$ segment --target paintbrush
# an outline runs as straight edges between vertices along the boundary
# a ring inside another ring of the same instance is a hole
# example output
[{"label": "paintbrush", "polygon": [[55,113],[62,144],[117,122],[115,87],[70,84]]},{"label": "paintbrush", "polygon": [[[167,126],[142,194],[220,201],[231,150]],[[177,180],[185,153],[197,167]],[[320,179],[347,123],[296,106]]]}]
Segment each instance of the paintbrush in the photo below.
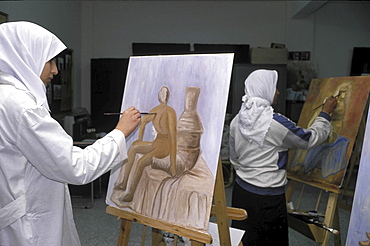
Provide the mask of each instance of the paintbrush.
[{"label": "paintbrush", "polygon": [[[121,115],[124,113],[104,113],[104,115]],[[144,112],[140,112],[140,114],[147,115],[155,114],[157,113]]]},{"label": "paintbrush", "polygon": [[324,223],[319,220],[319,217],[325,217],[322,213],[318,213],[315,211],[310,211],[306,212],[302,211],[303,212],[297,211],[288,211],[288,213],[292,216],[305,222],[306,223],[310,224],[314,224],[314,225],[324,229],[336,235],[340,234],[340,231],[336,229],[328,227]]},{"label": "paintbrush", "polygon": [[[318,106],[313,109],[312,111],[314,111],[321,107],[325,104],[326,100],[325,101],[325,102]],[[341,92],[340,92],[335,96],[333,97],[336,98],[340,96]]]},{"label": "paintbrush", "polygon": [[330,232],[334,234],[335,235],[339,235],[340,233],[340,231],[336,229],[328,227],[322,222],[319,221],[313,218],[304,218],[300,217],[299,219],[300,219],[307,223],[313,224]]}]

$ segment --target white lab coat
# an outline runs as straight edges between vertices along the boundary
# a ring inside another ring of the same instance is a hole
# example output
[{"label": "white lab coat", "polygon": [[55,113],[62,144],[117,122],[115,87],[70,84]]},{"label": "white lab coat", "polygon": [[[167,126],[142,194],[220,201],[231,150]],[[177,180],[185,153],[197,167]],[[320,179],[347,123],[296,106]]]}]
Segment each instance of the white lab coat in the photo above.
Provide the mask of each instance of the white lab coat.
[{"label": "white lab coat", "polygon": [[0,72],[0,190],[0,245],[45,246],[71,246],[80,245],[73,218],[71,202],[67,184],[84,184],[89,183],[126,159],[127,155],[124,133],[115,129],[102,139],[97,140],[94,144],[83,149],[73,146],[73,140],[53,118],[41,103],[25,86],[10,75]]}]

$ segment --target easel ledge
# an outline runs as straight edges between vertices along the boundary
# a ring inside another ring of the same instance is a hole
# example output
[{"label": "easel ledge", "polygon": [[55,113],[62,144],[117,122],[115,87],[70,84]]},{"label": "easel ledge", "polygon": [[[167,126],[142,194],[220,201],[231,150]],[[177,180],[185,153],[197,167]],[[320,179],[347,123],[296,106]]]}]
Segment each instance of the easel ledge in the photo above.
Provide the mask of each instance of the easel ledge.
[{"label": "easel ledge", "polygon": [[135,222],[155,228],[164,231],[190,238],[196,241],[208,244],[212,244],[212,238],[210,234],[206,231],[193,229],[194,228],[186,228],[182,226],[181,227],[164,221],[159,221],[156,219],[152,219],[148,217],[132,212],[125,211],[111,206],[106,207],[106,213],[113,215],[126,220]]},{"label": "easel ledge", "polygon": [[287,178],[291,180],[292,180],[305,184],[318,188],[324,190],[335,193],[340,193],[340,187],[333,185],[321,183],[321,182],[313,180],[305,180],[294,174],[288,172],[287,174]]}]

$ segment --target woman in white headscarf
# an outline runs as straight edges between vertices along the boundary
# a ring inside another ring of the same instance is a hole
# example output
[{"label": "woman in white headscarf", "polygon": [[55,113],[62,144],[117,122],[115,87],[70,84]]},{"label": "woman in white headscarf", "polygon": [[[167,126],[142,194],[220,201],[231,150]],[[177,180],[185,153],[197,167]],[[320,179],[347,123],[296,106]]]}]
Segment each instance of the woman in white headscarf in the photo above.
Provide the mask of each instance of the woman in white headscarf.
[{"label": "woman in white headscarf", "polygon": [[0,245],[33,245],[74,246],[80,244],[73,218],[71,202],[67,184],[86,184],[97,178],[127,158],[125,139],[136,127],[140,121],[140,113],[133,107],[125,111],[115,129],[106,136],[84,149],[73,146],[73,140],[50,115],[45,86],[58,71],[53,58],[67,47],[54,35],[44,28],[32,23],[22,21],[5,23],[0,25],[0,114],[1,121],[0,134]]},{"label": "woman in white headscarf", "polygon": [[260,69],[251,73],[245,81],[245,94],[242,99],[243,103],[239,112],[232,121],[230,127],[230,160],[236,171],[236,178],[233,190],[232,201],[232,206],[245,209],[249,217],[243,221],[233,221],[232,226],[246,231],[242,240],[244,246],[250,245],[257,246],[273,245],[277,242],[282,245],[289,245],[288,235],[287,214],[285,197],[286,171],[288,149],[294,147],[307,149],[317,145],[326,140],[331,130],[330,115],[336,107],[336,98],[329,98],[326,102],[322,111],[310,128],[306,129],[301,128],[284,116],[274,112],[271,105],[275,103],[279,93],[277,89],[278,73],[273,70]]}]

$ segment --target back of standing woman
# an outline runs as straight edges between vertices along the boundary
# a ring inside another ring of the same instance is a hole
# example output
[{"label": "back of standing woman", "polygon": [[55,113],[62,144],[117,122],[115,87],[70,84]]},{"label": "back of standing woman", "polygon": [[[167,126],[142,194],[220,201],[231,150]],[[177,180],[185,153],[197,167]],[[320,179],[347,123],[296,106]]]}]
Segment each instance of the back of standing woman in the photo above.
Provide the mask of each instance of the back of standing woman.
[{"label": "back of standing woman", "polygon": [[278,73],[273,70],[260,69],[251,73],[245,81],[245,94],[242,99],[243,103],[239,112],[232,121],[230,127],[230,160],[236,171],[236,177],[233,189],[232,200],[232,206],[245,209],[248,214],[248,219],[241,221],[233,221],[232,226],[246,231],[242,240],[244,246],[262,246],[279,244],[280,245],[289,245],[286,202],[285,197],[285,186],[287,182],[286,171],[288,156],[288,149],[294,147],[306,149],[316,146],[326,140],[332,128],[330,115],[336,107],[336,98],[329,98],[325,104],[322,111],[315,120],[311,127],[307,129],[303,129],[284,116],[274,112],[272,106],[276,101],[279,93],[277,89]]}]

